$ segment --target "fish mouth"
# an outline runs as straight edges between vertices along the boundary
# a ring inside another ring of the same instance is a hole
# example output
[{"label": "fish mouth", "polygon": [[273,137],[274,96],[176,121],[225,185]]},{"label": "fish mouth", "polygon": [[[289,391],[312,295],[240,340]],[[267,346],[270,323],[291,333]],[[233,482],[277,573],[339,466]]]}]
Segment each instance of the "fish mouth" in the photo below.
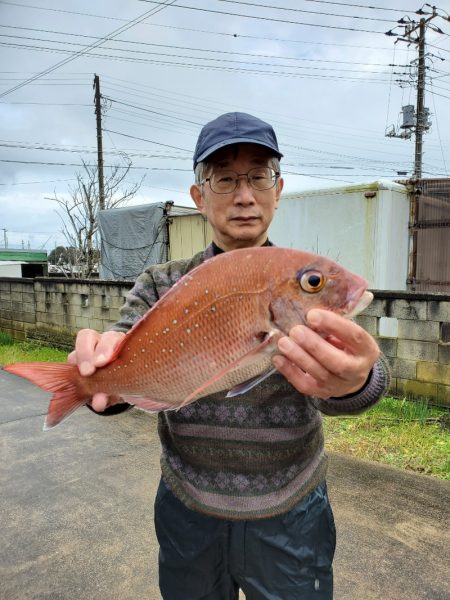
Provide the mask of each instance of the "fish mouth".
[{"label": "fish mouth", "polygon": [[362,312],[372,302],[374,297],[372,293],[368,291],[364,288],[359,288],[352,296],[348,304],[348,310],[344,316],[347,318],[353,318]]}]

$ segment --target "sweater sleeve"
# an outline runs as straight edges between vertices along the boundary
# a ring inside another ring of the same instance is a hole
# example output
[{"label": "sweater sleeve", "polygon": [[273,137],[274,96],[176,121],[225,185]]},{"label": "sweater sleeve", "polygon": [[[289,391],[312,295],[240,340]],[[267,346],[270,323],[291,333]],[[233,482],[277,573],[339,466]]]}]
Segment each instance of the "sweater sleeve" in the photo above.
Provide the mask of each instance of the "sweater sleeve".
[{"label": "sweater sleeve", "polygon": [[317,398],[313,398],[313,402],[318,410],[327,415],[333,416],[358,414],[363,412],[375,404],[387,393],[390,383],[390,371],[385,357],[382,354],[375,364],[364,387],[354,394],[340,398],[330,398],[325,400]]},{"label": "sweater sleeve", "polygon": [[125,333],[129,331],[134,324],[156,303],[159,298],[158,292],[151,269],[148,269],[138,277],[132,289],[128,292],[125,303],[119,311],[119,320],[109,329]]}]

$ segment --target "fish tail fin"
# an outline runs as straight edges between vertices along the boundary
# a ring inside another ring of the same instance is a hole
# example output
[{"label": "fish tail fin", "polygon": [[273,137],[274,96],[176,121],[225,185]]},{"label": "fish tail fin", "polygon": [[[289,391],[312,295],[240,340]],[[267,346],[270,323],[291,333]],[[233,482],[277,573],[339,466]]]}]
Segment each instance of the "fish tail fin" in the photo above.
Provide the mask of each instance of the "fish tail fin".
[{"label": "fish tail fin", "polygon": [[37,385],[43,389],[53,393],[49,406],[47,415],[44,426],[44,430],[48,430],[61,422],[79,407],[86,403],[88,395],[83,393],[80,383],[80,376],[77,366],[65,363],[17,363],[5,366],[3,369],[8,372],[22,377]]}]

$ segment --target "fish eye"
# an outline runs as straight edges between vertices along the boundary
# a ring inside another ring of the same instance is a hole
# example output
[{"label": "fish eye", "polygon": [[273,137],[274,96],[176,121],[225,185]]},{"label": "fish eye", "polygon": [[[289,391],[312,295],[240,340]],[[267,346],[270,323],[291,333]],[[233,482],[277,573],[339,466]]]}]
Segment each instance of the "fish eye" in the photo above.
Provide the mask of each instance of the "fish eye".
[{"label": "fish eye", "polygon": [[300,273],[299,282],[301,287],[305,292],[312,293],[316,293],[320,291],[324,287],[325,283],[325,278],[321,272],[317,271],[307,271],[301,274]]}]

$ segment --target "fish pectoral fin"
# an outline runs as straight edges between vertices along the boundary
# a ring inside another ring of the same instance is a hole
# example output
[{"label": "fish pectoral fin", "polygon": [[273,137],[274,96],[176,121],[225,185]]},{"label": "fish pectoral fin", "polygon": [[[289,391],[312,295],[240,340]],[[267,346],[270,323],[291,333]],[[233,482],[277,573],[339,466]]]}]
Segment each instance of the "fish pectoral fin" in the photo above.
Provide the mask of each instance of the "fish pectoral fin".
[{"label": "fish pectoral fin", "polygon": [[[267,333],[260,344],[234,362],[228,365],[203,384],[188,396],[178,408],[182,408],[194,400],[206,394],[206,390],[214,386],[219,381],[232,371],[240,369],[259,360],[262,354],[271,354],[276,346],[276,340],[281,336],[281,332],[274,329]],[[264,371],[262,379],[260,375],[253,379],[262,380],[271,373]],[[246,389],[250,389],[260,381],[256,381]],[[240,394],[248,390],[244,390],[232,395]],[[240,386],[236,386],[230,391],[232,392]],[[249,379],[246,383],[239,385],[245,385],[249,383]]]},{"label": "fish pectoral fin", "polygon": [[171,404],[157,400],[153,400],[147,397],[130,395],[126,395],[122,397],[124,401],[144,411],[152,413],[167,410],[173,410],[175,407]]},{"label": "fish pectoral fin", "polygon": [[227,393],[226,397],[228,398],[237,396],[247,392],[256,386],[267,378],[278,371],[276,370],[278,369],[272,368],[258,376],[248,380],[234,387]]}]

